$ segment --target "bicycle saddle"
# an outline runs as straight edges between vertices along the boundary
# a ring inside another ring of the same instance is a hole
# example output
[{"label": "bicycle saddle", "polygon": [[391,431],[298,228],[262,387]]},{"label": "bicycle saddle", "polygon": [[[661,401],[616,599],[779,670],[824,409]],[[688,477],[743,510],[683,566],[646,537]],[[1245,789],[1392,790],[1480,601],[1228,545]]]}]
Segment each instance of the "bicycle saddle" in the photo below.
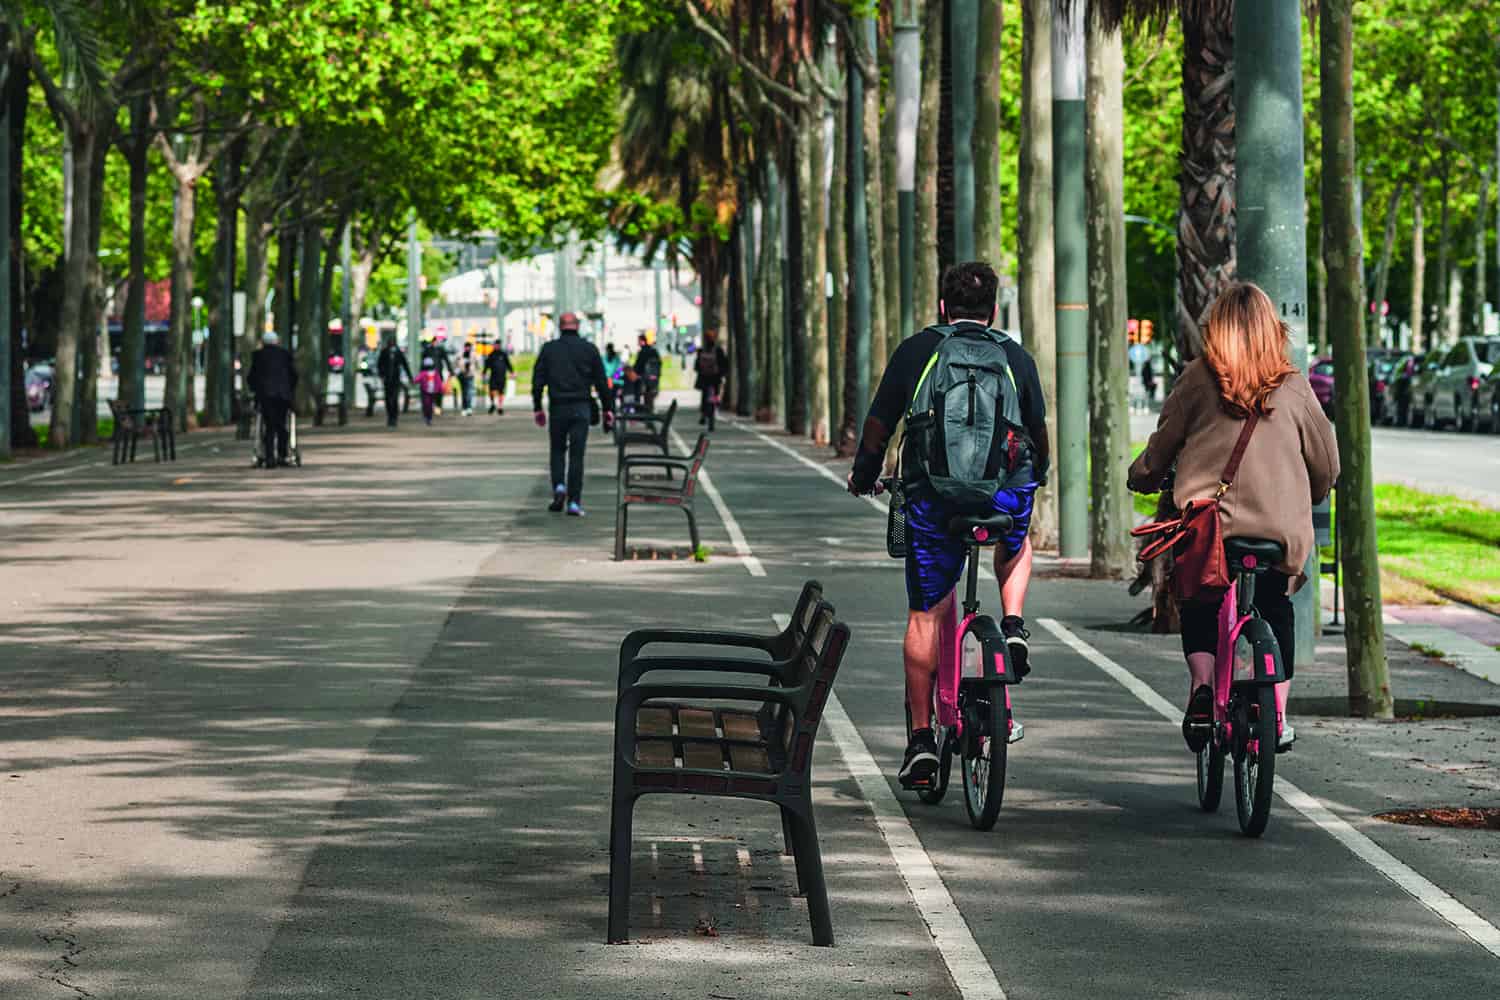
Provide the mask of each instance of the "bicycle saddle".
[{"label": "bicycle saddle", "polygon": [[948,530],[950,534],[973,540],[982,544],[993,544],[1012,529],[1013,523],[1011,516],[1003,513],[995,513],[983,515],[955,515],[948,523]]},{"label": "bicycle saddle", "polygon": [[1282,544],[1273,540],[1245,537],[1230,537],[1224,543],[1226,556],[1232,568],[1236,571],[1245,571],[1259,573],[1273,569],[1285,559],[1285,550]]}]

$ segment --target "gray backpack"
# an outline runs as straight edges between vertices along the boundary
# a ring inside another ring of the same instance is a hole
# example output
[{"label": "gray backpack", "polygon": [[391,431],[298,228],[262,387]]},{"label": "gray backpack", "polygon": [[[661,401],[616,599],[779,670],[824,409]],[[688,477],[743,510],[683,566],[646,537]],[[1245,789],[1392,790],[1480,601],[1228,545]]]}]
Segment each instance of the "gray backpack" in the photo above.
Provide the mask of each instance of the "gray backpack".
[{"label": "gray backpack", "polygon": [[933,327],[943,335],[921,376],[906,417],[907,429],[902,455],[904,483],[915,488],[923,485],[958,512],[979,513],[991,510],[994,495],[1020,466],[1031,463],[1031,444],[1021,422],[1018,392],[1004,345],[1004,334],[969,325]]}]

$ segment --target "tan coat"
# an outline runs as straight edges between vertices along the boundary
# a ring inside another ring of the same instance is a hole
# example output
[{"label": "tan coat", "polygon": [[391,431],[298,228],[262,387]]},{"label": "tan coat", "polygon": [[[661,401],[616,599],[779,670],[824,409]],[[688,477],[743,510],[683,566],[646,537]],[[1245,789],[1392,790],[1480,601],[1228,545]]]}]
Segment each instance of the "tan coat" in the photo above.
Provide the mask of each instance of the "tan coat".
[{"label": "tan coat", "polygon": [[[1246,536],[1280,541],[1286,548],[1287,560],[1278,568],[1297,581],[1315,545],[1311,506],[1326,497],[1339,474],[1339,459],[1332,426],[1325,416],[1305,376],[1296,373],[1269,396],[1270,415],[1260,421],[1249,442],[1236,480],[1221,501],[1223,537]],[[1164,404],[1156,431],[1129,470],[1129,488],[1138,492],[1156,492],[1175,463],[1174,501],[1182,508],[1189,500],[1214,496],[1244,421],[1224,411],[1216,378],[1202,360],[1194,360],[1184,370]]]}]

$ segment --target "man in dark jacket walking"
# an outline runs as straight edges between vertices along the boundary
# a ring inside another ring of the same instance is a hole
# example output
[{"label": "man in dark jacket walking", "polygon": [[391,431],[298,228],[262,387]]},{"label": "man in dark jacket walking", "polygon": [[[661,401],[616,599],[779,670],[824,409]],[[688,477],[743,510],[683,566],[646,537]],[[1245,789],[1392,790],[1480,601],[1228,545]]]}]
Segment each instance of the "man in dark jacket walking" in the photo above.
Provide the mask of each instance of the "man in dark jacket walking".
[{"label": "man in dark jacket walking", "polygon": [[602,359],[596,347],[579,336],[579,318],[574,313],[565,313],[559,319],[560,337],[544,345],[534,365],[532,380],[534,420],[539,427],[548,427],[549,415],[542,407],[543,390],[548,390],[550,407],[550,466],[553,495],[548,509],[556,513],[566,508],[568,516],[584,516],[581,500],[586,443],[591,420],[591,392],[597,392],[604,417],[604,429],[608,433],[613,423],[613,401]]},{"label": "man in dark jacket walking", "polygon": [[662,364],[659,352],[649,336],[643,333],[638,338],[639,350],[632,366],[635,372],[643,381],[645,409],[649,412],[653,410],[659,387]]},{"label": "man in dark jacket walking", "polygon": [[263,450],[266,468],[287,464],[289,437],[288,417],[298,378],[292,354],[279,344],[279,336],[272,331],[263,335],[263,346],[253,353],[247,381],[262,414]]},{"label": "man in dark jacket walking", "polygon": [[709,431],[714,431],[717,405],[723,382],[727,374],[729,365],[727,354],[717,343],[716,330],[706,330],[703,336],[703,343],[695,358],[696,387],[701,393],[699,424],[706,424]]},{"label": "man in dark jacket walking", "polygon": [[489,412],[503,416],[507,380],[514,369],[509,354],[498,342],[484,361],[484,370],[486,374],[490,399]]},{"label": "man in dark jacket walking", "polygon": [[383,394],[387,415],[387,427],[396,427],[403,393],[403,386],[412,381],[412,374],[406,357],[394,337],[387,339],[377,359],[376,367],[383,386]]}]

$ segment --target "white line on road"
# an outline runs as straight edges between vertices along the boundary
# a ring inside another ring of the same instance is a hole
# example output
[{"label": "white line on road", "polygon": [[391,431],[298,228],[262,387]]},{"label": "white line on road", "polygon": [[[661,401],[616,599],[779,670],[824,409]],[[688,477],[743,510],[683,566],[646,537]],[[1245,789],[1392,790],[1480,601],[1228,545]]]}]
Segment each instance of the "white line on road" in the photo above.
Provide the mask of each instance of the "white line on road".
[{"label": "white line on road", "polygon": [[[766,572],[760,560],[753,555],[749,545],[741,529],[706,470],[700,469],[698,480],[725,525],[736,553],[752,577],[766,577]],[[674,429],[671,433],[672,439],[680,454],[687,454],[687,449],[682,439]]]},{"label": "white line on road", "polygon": [[[736,421],[732,425],[758,438],[775,449],[791,457],[837,485],[842,489],[846,489],[846,482],[830,469],[814,461],[752,426]],[[863,499],[883,515],[888,514],[888,506],[872,496],[864,496]]]},{"label": "white line on road", "polygon": [[[1275,781],[1275,791],[1285,802],[1435,914],[1494,956],[1500,959],[1500,930],[1460,902],[1450,894],[1392,855],[1331,810],[1320,800],[1278,775]],[[1178,713],[1174,706],[1139,679],[1053,619],[1043,618],[1038,622],[1072,650],[1098,667],[1169,722],[1178,722]]]},{"label": "white line on road", "polygon": [[[824,714],[832,737],[850,773],[868,804],[914,903],[964,1000],[1006,1000],[1006,995],[976,939],[866,745],[835,693],[829,692]],[[784,615],[774,615],[777,628],[786,628],[790,618]]]}]

